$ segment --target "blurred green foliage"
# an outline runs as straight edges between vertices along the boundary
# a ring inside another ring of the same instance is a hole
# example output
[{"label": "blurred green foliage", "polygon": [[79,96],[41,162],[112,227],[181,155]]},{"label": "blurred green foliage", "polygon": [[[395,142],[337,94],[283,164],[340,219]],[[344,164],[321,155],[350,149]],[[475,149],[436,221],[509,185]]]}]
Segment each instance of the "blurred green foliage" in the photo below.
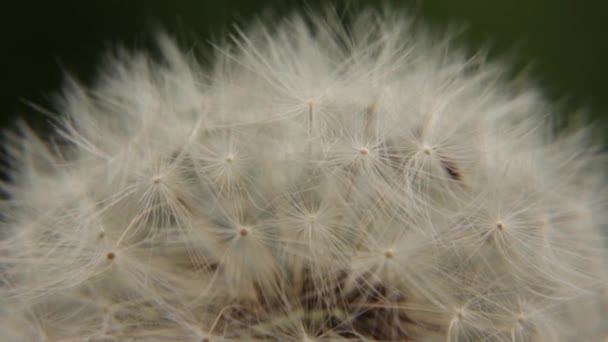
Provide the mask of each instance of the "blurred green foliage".
[{"label": "blurred green foliage", "polygon": [[[43,116],[31,109],[29,102],[48,108],[52,107],[52,98],[59,90],[66,71],[84,82],[89,82],[106,50],[119,41],[130,47],[148,47],[155,29],[164,28],[186,42],[198,44],[210,39],[218,39],[230,30],[232,23],[246,23],[269,8],[273,8],[278,15],[308,6],[314,8],[328,1],[251,0],[204,1],[200,0],[83,0],[26,1],[2,3],[0,10],[2,49],[0,56],[1,76],[0,107],[3,127],[17,116],[24,117],[35,126],[44,121]],[[464,25],[467,29],[462,38],[472,51],[488,46],[490,56],[509,56],[514,72],[525,67],[531,67],[531,74],[540,84],[550,99],[563,104],[568,111],[584,107],[592,114],[592,119],[606,126],[608,107],[608,48],[606,12],[608,5],[605,1],[547,0],[518,0],[500,1],[478,0],[433,0],[389,1],[360,0],[356,1],[339,1],[338,8],[344,8],[389,3],[396,7],[406,7],[419,18],[439,30],[449,24]]]}]

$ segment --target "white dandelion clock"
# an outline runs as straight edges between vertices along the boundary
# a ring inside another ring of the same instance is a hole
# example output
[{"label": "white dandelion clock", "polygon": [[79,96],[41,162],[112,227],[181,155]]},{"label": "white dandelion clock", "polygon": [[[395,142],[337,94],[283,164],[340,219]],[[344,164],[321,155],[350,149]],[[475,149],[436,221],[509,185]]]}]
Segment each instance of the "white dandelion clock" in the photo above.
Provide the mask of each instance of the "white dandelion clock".
[{"label": "white dandelion clock", "polygon": [[515,88],[503,75],[501,66],[487,62],[480,56],[468,57],[451,46],[451,38],[440,39],[414,29],[409,19],[363,10],[347,23],[334,14],[295,16],[272,25],[258,24],[233,36],[233,42],[215,47],[215,65],[201,67],[165,34],[158,39],[164,60],[157,61],[145,53],[120,52],[109,59],[97,83],[87,88],[72,80],[65,88],[55,140],[43,140],[25,127],[7,136],[6,150],[11,161],[11,180],[1,185],[8,198],[4,200],[0,250],[0,334],[11,341],[405,341],[603,341],[608,335],[608,273],[605,242],[607,190],[602,170],[605,160],[583,131],[560,135],[552,134],[549,116],[554,109],[532,86]]}]

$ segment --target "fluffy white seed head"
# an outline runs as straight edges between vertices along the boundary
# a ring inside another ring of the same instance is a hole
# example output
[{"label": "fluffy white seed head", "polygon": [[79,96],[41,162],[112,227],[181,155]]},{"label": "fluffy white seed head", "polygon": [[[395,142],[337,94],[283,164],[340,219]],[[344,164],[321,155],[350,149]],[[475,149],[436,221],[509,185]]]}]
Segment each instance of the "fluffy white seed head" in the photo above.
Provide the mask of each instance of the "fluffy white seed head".
[{"label": "fluffy white seed head", "polygon": [[606,263],[606,182],[602,174],[603,160],[581,130],[565,136],[552,135],[549,115],[554,109],[532,88],[517,88],[502,75],[501,68],[478,56],[468,57],[451,46],[451,38],[441,39],[414,29],[404,17],[363,11],[345,26],[335,14],[296,16],[271,26],[260,24],[237,34],[231,43],[217,47],[214,66],[202,68],[165,35],[158,39],[165,59],[158,61],[143,53],[120,52],[110,58],[97,83],[87,89],[75,82],[66,85],[57,140],[45,141],[26,128],[10,136],[6,149],[13,161],[12,179],[2,187],[10,196],[4,201],[0,253],[0,334],[12,341],[178,340],[183,341],[268,340],[310,341],[327,340],[386,341],[540,341],[603,340],[607,335],[608,271]]}]

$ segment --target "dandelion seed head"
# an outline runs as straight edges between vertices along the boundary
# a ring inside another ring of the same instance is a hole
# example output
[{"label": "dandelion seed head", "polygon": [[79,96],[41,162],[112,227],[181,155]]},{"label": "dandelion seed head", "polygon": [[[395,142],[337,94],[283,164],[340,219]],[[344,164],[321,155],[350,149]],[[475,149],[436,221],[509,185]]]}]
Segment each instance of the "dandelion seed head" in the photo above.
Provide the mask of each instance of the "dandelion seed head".
[{"label": "dandelion seed head", "polygon": [[415,27],[413,19],[390,11],[351,11],[345,19],[333,9],[237,28],[228,42],[211,46],[214,62],[202,65],[165,33],[158,37],[161,56],[119,48],[107,60],[96,83],[86,86],[70,79],[58,109],[57,140],[43,140],[25,126],[7,136],[6,150],[11,160],[11,180],[0,184],[9,197],[3,201],[0,246],[0,335],[11,341],[55,340],[238,341],[544,341],[599,340],[608,334],[602,319],[608,311],[607,271],[605,159],[583,128],[573,127],[570,132],[554,133],[548,115],[557,110],[533,83],[510,81],[503,65],[460,50],[449,32],[436,35]]}]

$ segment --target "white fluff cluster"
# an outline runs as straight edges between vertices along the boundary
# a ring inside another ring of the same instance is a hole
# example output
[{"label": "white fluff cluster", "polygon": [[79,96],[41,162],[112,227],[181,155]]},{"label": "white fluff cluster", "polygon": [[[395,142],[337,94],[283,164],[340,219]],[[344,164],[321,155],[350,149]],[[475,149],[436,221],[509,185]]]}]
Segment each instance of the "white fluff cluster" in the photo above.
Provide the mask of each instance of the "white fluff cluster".
[{"label": "white fluff cluster", "polygon": [[218,48],[213,67],[202,68],[165,36],[159,39],[164,59],[157,62],[145,54],[118,53],[111,60],[96,85],[87,89],[73,83],[68,86],[57,131],[63,138],[46,142],[24,128],[7,147],[15,161],[11,181],[2,186],[11,197],[5,201],[0,248],[0,334],[4,341],[335,341],[602,341],[608,333],[606,322],[607,283],[606,246],[600,230],[607,228],[606,195],[601,160],[580,131],[559,137],[552,134],[549,118],[553,110],[534,89],[508,82],[499,67],[453,49],[451,38],[441,39],[414,29],[404,17],[363,11],[346,27],[333,15],[294,16],[282,22],[256,26]]}]

